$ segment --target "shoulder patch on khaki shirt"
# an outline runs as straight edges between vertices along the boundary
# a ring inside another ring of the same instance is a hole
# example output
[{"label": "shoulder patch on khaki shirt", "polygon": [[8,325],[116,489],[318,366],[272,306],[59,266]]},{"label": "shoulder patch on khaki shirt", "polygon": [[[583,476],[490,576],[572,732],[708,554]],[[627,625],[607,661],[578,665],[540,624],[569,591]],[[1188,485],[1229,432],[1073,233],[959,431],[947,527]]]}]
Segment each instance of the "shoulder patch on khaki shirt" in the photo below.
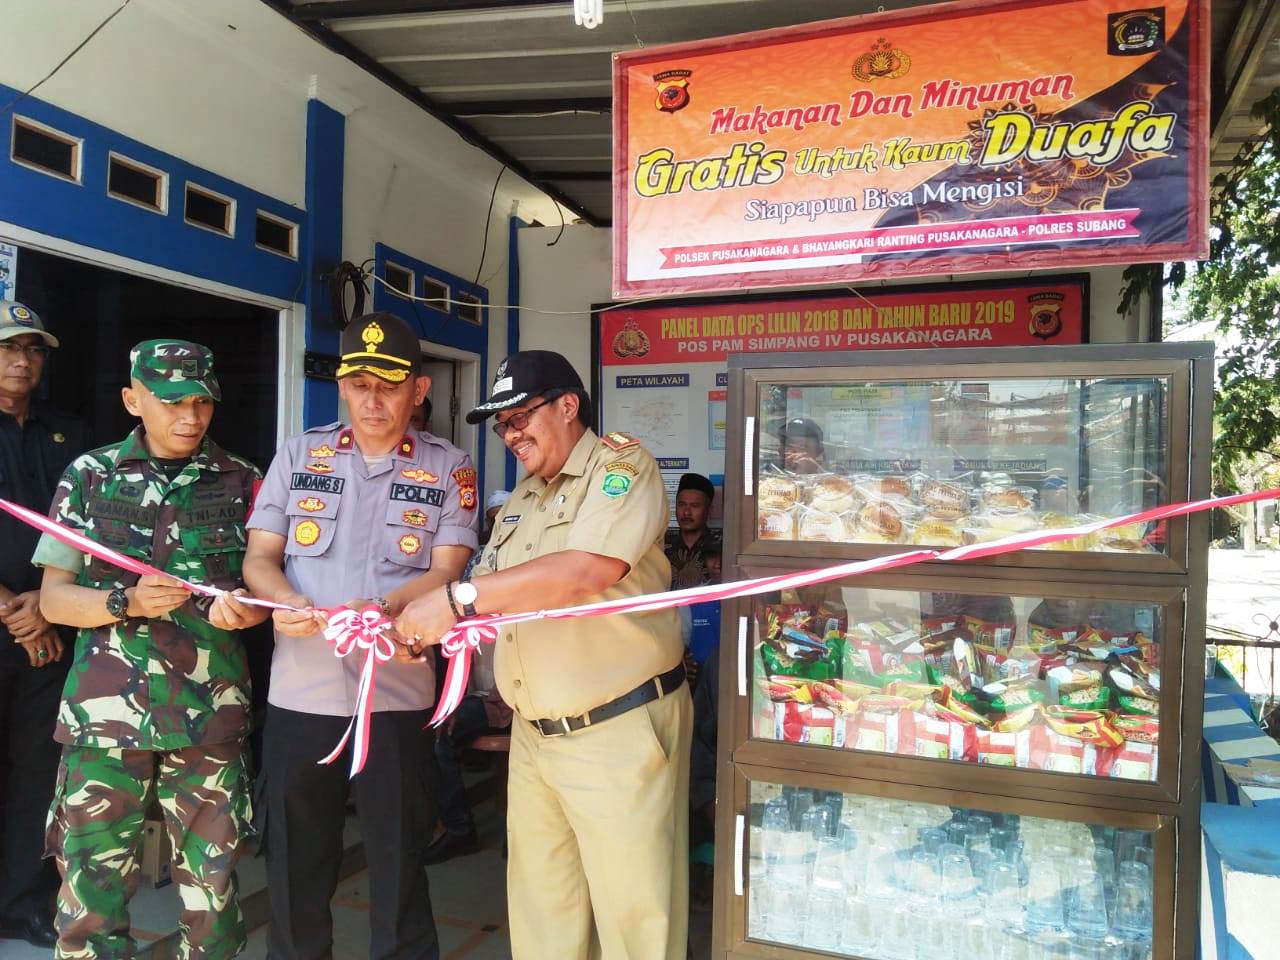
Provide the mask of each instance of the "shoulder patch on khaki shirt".
[{"label": "shoulder patch on khaki shirt", "polygon": [[613,473],[625,473],[634,477],[639,474],[636,466],[627,460],[617,460],[606,465],[606,472]]},{"label": "shoulder patch on khaki shirt", "polygon": [[624,433],[615,431],[606,434],[600,438],[603,444],[613,450],[618,451],[637,445],[641,442],[636,438]]}]

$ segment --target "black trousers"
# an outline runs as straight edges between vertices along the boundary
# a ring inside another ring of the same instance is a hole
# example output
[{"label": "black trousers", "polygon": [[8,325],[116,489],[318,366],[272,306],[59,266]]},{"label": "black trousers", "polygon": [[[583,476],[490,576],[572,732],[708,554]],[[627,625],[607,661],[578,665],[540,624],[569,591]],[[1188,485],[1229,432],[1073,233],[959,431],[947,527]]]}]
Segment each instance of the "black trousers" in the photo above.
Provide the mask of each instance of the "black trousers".
[{"label": "black trousers", "polygon": [[42,860],[46,818],[53,794],[61,748],[52,738],[61,696],[73,649],[66,649],[62,661],[38,668],[32,667],[25,651],[6,636],[0,642],[0,763],[4,768],[4,788],[0,792],[0,915],[21,914],[37,908],[47,910],[48,899],[57,889],[60,881],[52,862]]},{"label": "black trousers", "polygon": [[[269,706],[257,803],[260,830],[265,847],[271,912],[268,953],[269,960],[328,960],[332,955],[332,919],[330,903],[338,882],[350,766],[351,744],[339,759],[327,767],[318,763],[340,739],[349,718],[301,713]],[[353,783],[368,869],[371,931],[370,960],[439,960],[439,949],[423,858],[436,815],[431,732],[423,728],[429,717],[426,711],[373,713],[367,763]]]}]

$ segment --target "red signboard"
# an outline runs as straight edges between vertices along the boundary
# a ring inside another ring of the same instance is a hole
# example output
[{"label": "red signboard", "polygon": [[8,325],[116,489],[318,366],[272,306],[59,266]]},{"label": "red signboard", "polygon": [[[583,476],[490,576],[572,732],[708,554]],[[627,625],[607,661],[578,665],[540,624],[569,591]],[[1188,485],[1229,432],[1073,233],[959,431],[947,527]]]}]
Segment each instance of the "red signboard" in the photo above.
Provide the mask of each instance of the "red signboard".
[{"label": "red signboard", "polygon": [[617,298],[982,271],[1194,259],[1207,256],[1208,0],[1169,0],[1146,7],[1124,0],[967,0],[952,3],[618,54],[614,74],[614,291]]},{"label": "red signboard", "polygon": [[600,361],[604,366],[709,363],[724,363],[729,353],[748,353],[1055,344],[1077,344],[1084,341],[1086,300],[1084,280],[1049,278],[1043,283],[1032,282],[1001,285],[956,285],[905,291],[881,291],[862,296],[847,293],[769,300],[623,306],[600,313]]}]

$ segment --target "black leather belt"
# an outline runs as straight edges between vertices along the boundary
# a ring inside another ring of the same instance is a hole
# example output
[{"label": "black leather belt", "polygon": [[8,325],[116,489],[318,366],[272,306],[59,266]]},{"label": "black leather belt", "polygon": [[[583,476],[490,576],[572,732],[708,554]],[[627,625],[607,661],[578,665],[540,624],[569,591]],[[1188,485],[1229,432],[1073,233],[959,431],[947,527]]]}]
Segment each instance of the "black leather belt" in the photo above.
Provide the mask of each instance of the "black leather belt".
[{"label": "black leather belt", "polygon": [[670,670],[649,680],[627,693],[582,715],[557,719],[538,719],[531,722],[543,737],[559,737],[618,716],[644,704],[672,693],[684,683],[686,676],[684,665],[682,661]]}]

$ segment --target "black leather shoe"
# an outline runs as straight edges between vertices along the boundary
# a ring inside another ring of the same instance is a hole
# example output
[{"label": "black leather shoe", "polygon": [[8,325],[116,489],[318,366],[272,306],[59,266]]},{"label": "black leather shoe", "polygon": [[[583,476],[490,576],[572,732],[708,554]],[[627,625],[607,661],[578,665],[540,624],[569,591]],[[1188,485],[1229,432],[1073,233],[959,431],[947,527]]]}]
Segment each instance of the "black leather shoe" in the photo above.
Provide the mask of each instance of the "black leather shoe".
[{"label": "black leather shoe", "polygon": [[461,834],[446,832],[429,844],[426,853],[426,863],[430,865],[442,863],[453,858],[476,853],[480,849],[478,839],[474,831]]},{"label": "black leather shoe", "polygon": [[0,921],[0,939],[21,939],[34,946],[48,948],[56,946],[58,937],[51,918],[36,909],[24,915],[4,917]]}]

